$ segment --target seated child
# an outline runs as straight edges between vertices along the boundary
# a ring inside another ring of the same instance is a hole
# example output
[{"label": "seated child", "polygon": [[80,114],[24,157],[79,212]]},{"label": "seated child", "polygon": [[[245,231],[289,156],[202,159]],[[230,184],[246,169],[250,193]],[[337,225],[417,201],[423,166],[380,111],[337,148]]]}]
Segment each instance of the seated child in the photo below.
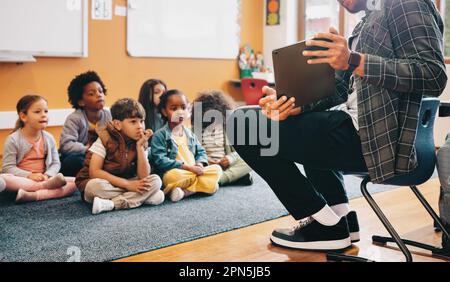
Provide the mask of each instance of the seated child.
[{"label": "seated child", "polygon": [[145,82],[141,87],[138,101],[142,104],[146,112],[146,118],[145,122],[146,128],[151,129],[155,132],[164,126],[165,121],[163,119],[157,108],[159,104],[160,100],[160,96],[167,90],[167,86],[163,81],[156,79],[150,79]]},{"label": "seated child", "polygon": [[218,164],[209,166],[206,153],[193,133],[183,125],[183,121],[188,117],[188,102],[186,96],[181,92],[177,90],[171,90],[164,93],[161,97],[159,107],[158,107],[162,115],[167,122],[165,126],[156,132],[152,139],[151,160],[159,174],[163,176],[164,194],[170,194],[171,201],[176,202],[197,192],[209,194],[213,194],[217,191],[219,186],[218,182],[223,172]]},{"label": "seated child", "polygon": [[19,117],[14,130],[8,137],[5,143],[3,158],[3,164],[2,171],[4,174],[0,175],[0,191],[5,189],[13,192],[17,192],[16,202],[19,203],[52,199],[65,197],[74,193],[76,189],[73,177],[64,177],[59,171],[60,167],[60,163],[55,141],[52,135],[48,132],[44,131],[48,124],[48,109],[47,102],[43,97],[35,95],[28,95],[20,99],[16,106]]},{"label": "seated child", "polygon": [[[226,117],[227,111],[233,110],[233,102],[223,93],[219,91],[207,91],[199,94],[194,101],[194,105],[192,109],[193,114],[191,120],[195,133],[202,135],[200,139],[209,159],[209,164],[217,164],[222,167],[223,173],[219,181],[220,186],[229,184],[238,185],[250,185],[254,182],[250,173],[252,170],[240,157],[231,145],[229,145],[228,138],[226,138]],[[209,111],[215,111],[215,113],[220,114],[220,118],[215,119],[211,122],[204,122],[204,115]],[[194,114],[198,108],[200,114]]]},{"label": "seated child", "polygon": [[60,143],[60,149],[62,164],[61,172],[66,175],[75,176],[82,167],[86,152],[90,145],[97,139],[97,135],[95,131],[96,127],[104,127],[111,119],[110,111],[104,108],[105,104],[106,88],[101,79],[95,72],[90,71],[79,75],[72,80],[68,88],[69,101],[72,105],[75,111],[67,117],[61,134]]},{"label": "seated child", "polygon": [[151,173],[151,168],[148,161],[148,140],[153,133],[150,129],[146,130],[144,124],[145,112],[142,106],[135,100],[126,98],[118,100],[111,108],[112,121],[107,124],[106,128],[96,129],[99,137],[89,149],[86,155],[84,166],[77,175],[76,183],[82,195],[82,200],[93,204],[92,214],[97,214],[115,209],[129,209],[138,207],[143,204],[158,205],[164,201],[164,193],[160,190],[162,183],[160,177]]}]

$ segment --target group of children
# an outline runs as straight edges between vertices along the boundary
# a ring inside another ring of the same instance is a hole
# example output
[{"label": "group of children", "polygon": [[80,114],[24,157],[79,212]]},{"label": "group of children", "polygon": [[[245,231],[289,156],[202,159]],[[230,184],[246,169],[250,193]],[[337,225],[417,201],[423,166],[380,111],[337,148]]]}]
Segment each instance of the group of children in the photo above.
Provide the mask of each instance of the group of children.
[{"label": "group of children", "polygon": [[[128,209],[146,205],[158,205],[164,202],[166,194],[174,203],[196,193],[215,194],[220,186],[231,184],[252,185],[251,169],[237,154],[229,144],[226,135],[225,112],[233,108],[232,101],[220,91],[202,92],[193,102],[202,104],[202,115],[209,110],[216,110],[223,114],[223,120],[210,123],[201,121],[201,136],[197,136],[185,123],[191,115],[189,103],[185,94],[178,90],[169,90],[163,81],[152,79],[142,85],[138,101],[127,98],[117,100],[108,111],[105,107],[106,86],[96,72],[90,71],[76,76],[71,82],[68,88],[69,101],[75,111],[67,117],[61,135],[59,152],[52,135],[45,131],[48,124],[48,104],[45,98],[37,95],[28,95],[20,99],[17,105],[18,120],[15,129],[7,138],[4,148],[2,173],[0,177],[0,192],[5,190],[17,193],[16,202],[21,203],[59,198],[71,195],[78,189],[84,202],[92,203],[92,214],[119,209]],[[192,124],[196,124],[195,118],[191,118]]]}]

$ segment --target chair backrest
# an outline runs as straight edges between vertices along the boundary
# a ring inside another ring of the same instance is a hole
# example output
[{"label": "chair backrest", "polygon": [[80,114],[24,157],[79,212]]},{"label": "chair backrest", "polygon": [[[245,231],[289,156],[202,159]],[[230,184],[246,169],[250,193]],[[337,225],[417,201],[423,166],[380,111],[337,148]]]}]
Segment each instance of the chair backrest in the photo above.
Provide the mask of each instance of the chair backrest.
[{"label": "chair backrest", "polygon": [[434,124],[440,103],[439,98],[424,98],[422,102],[419,118],[418,128],[416,138],[415,147],[417,155],[418,167],[410,173],[398,176],[386,181],[385,184],[404,186],[419,185],[424,183],[429,180],[435,171],[436,161],[436,151],[434,139]]},{"label": "chair backrest", "polygon": [[247,105],[258,105],[259,101],[262,97],[263,96],[262,89],[263,87],[268,85],[268,82],[266,80],[262,79],[247,78],[243,78],[241,81],[241,87],[244,98],[245,101]]}]

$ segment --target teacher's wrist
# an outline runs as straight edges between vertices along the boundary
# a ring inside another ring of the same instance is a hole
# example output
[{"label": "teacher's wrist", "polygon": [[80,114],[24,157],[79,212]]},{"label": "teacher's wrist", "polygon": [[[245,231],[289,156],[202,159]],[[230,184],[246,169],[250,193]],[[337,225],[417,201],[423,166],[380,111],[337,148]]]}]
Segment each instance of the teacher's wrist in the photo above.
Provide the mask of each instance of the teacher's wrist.
[{"label": "teacher's wrist", "polygon": [[361,58],[360,63],[355,69],[353,72],[353,74],[359,76],[359,77],[363,77],[365,76],[365,72],[364,68],[365,64],[365,59],[366,59],[364,54],[360,54]]}]

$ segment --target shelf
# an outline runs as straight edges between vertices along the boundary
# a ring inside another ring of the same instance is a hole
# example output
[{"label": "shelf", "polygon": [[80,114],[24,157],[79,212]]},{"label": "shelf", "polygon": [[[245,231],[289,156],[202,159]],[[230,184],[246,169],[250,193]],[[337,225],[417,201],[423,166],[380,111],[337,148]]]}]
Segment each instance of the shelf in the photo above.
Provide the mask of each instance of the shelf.
[{"label": "shelf", "polygon": [[0,63],[19,63],[32,62],[36,62],[36,60],[32,55],[23,53],[4,52],[0,52]]}]

